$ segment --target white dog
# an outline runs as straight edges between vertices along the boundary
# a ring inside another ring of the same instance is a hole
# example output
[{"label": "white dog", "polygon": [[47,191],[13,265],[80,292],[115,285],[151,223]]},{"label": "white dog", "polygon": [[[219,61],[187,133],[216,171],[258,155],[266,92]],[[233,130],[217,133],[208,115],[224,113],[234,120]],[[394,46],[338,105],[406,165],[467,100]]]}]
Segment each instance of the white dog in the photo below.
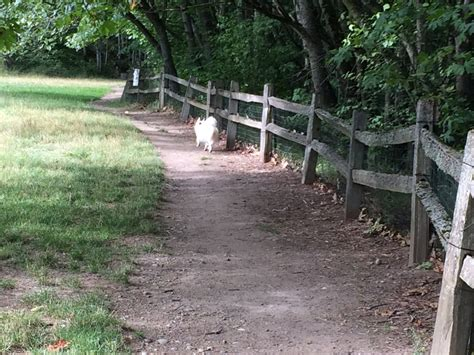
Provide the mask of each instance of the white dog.
[{"label": "white dog", "polygon": [[196,138],[196,146],[199,147],[200,143],[204,143],[204,150],[208,149],[210,153],[212,150],[212,146],[219,141],[219,132],[217,128],[217,121],[214,117],[210,116],[206,120],[198,119],[195,124],[194,127]]}]

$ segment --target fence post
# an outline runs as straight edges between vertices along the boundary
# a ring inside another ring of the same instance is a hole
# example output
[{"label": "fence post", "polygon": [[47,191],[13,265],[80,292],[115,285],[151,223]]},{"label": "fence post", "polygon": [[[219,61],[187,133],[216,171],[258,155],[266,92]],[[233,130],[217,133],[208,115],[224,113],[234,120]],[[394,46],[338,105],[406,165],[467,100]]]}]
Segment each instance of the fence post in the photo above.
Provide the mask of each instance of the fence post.
[{"label": "fence post", "polygon": [[272,110],[268,100],[269,97],[273,95],[273,85],[269,83],[264,85],[263,96],[263,102],[261,122],[262,124],[260,135],[260,160],[264,163],[270,161],[270,156],[272,149],[272,134],[266,130],[267,124],[271,123],[272,119]]},{"label": "fence post", "polygon": [[311,184],[315,181],[316,177],[316,169],[318,157],[318,153],[312,149],[310,145],[314,138],[319,138],[321,126],[321,121],[315,114],[315,108],[316,96],[313,92],[309,117],[307,128],[306,145],[303,164],[302,181],[303,184]]},{"label": "fence post", "polygon": [[470,336],[471,348],[474,340],[471,335],[473,325],[474,293],[459,277],[462,269],[464,260],[468,253],[474,249],[474,209],[471,189],[474,182],[474,130],[471,130],[468,135],[459,182],[451,233],[446,252],[442,284],[439,300],[431,354],[435,355],[464,354],[468,353],[468,346]]},{"label": "fence post", "polygon": [[[214,117],[217,119],[219,131],[223,130],[223,125],[222,118],[218,113],[217,115],[216,109],[222,109],[223,107],[223,98],[222,96],[218,94],[218,89],[222,89],[224,85],[222,80],[216,80],[214,81],[210,81],[208,84],[210,83],[211,85],[210,108],[214,110]],[[208,90],[209,90],[209,86],[208,85]],[[211,93],[214,92],[213,94]]]},{"label": "fence post", "polygon": [[212,81],[208,81],[207,85],[206,100],[206,118],[210,116],[211,106],[211,100],[212,90],[213,86]]},{"label": "fence post", "polygon": [[167,87],[167,85],[165,83],[165,75],[163,71],[160,74],[160,87],[159,96],[160,106],[160,110],[164,110],[163,109],[165,105],[165,90]]},{"label": "fence post", "polygon": [[180,118],[182,121],[186,121],[188,118],[190,112],[191,106],[188,101],[188,98],[192,98],[193,94],[193,90],[191,86],[191,84],[196,82],[196,78],[194,77],[190,77],[186,89],[184,97],[184,100],[181,111]]},{"label": "fence post", "polygon": [[360,208],[362,200],[363,188],[362,186],[353,182],[352,175],[352,171],[355,169],[361,169],[363,165],[364,156],[367,148],[364,144],[358,141],[355,137],[356,132],[365,130],[367,126],[368,116],[366,113],[358,111],[354,111],[352,117],[352,122],[350,142],[350,148],[348,160],[348,174],[346,182],[346,191],[345,202],[344,217],[345,221],[357,218],[360,212]]},{"label": "fence post", "polygon": [[130,90],[132,81],[131,82],[130,75],[127,74],[126,79],[126,81],[124,89],[121,96],[121,100],[127,100],[129,97],[128,91]]},{"label": "fence post", "polygon": [[413,182],[412,191],[411,214],[410,241],[409,265],[417,264],[425,261],[429,253],[430,227],[430,222],[429,217],[416,193],[416,185],[421,181],[425,180],[429,177],[431,169],[431,160],[425,155],[421,141],[421,130],[425,128],[432,131],[436,112],[435,103],[430,100],[419,100],[417,104],[413,167]]},{"label": "fence post", "polygon": [[[228,120],[227,125],[227,134],[226,149],[231,150],[235,149],[235,145],[237,133],[237,123]],[[232,99],[230,96],[229,101],[228,111],[229,109],[229,115],[233,115],[238,114],[238,100]],[[230,92],[239,92],[239,83],[231,80],[230,85]]]}]

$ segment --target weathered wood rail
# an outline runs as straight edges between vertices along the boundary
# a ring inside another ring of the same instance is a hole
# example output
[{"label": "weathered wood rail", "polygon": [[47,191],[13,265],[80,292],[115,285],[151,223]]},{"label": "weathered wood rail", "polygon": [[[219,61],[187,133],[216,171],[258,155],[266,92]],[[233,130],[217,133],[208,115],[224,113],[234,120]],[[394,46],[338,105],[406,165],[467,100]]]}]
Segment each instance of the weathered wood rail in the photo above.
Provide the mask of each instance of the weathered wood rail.
[{"label": "weathered wood rail", "polygon": [[[434,102],[420,99],[417,106],[416,125],[379,133],[366,131],[368,116],[362,112],[354,112],[351,124],[315,106],[315,95],[308,106],[288,101],[274,96],[272,84],[265,84],[262,95],[239,92],[239,83],[231,82],[228,90],[223,88],[221,82],[208,82],[207,86],[197,84],[194,78],[187,80],[164,74],[141,80],[159,80],[159,87],[143,89],[132,88],[127,81],[123,96],[136,95],[149,95],[160,102],[160,108],[166,105],[166,96],[182,103],[181,119],[187,119],[191,106],[214,115],[222,126],[222,120],[227,120],[227,149],[233,149],[236,141],[238,124],[260,130],[260,158],[263,163],[269,161],[273,148],[273,135],[305,147],[302,174],[302,184],[312,184],[316,178],[316,165],[320,154],[346,179],[345,220],[359,216],[364,186],[372,188],[408,194],[412,196],[409,265],[424,262],[429,254],[431,227],[435,230],[447,252],[447,257],[440,303],[432,354],[460,354],[459,349],[466,349],[472,322],[473,292],[466,296],[463,292],[465,285],[474,286],[474,258],[466,252],[474,253],[474,235],[472,199],[474,195],[474,130],[470,133],[463,160],[461,154],[445,145],[433,134],[434,121],[437,114]],[[363,169],[363,161],[367,148],[411,143],[414,147],[413,170],[411,175],[388,174]],[[429,180],[432,163],[459,183],[454,219],[451,219],[430,185]],[[343,158],[331,145],[321,141],[321,124],[327,124],[350,139],[349,159]],[[276,124],[273,118],[274,108],[307,117],[307,133],[297,133]],[[239,102],[252,103],[262,106],[261,118],[242,116],[238,113]],[[183,86],[184,96],[172,90],[170,82]],[[465,331],[459,340],[454,334],[458,332],[455,323]],[[195,92],[206,97],[206,103],[196,100]],[[467,298],[471,303],[464,313],[459,306],[464,306]],[[227,109],[223,103],[223,98],[228,100]]]},{"label": "weathered wood rail", "polygon": [[[446,246],[446,256],[442,283],[431,352],[432,355],[457,354],[471,354],[474,350],[474,329],[473,325],[474,299],[474,210],[473,202],[474,196],[474,130],[470,130],[462,161],[457,179],[459,183],[454,214],[450,236]],[[438,141],[432,156],[436,156],[434,152],[445,152],[444,146],[442,150]],[[450,162],[445,168],[449,172]],[[452,175],[458,175],[456,170]]]}]

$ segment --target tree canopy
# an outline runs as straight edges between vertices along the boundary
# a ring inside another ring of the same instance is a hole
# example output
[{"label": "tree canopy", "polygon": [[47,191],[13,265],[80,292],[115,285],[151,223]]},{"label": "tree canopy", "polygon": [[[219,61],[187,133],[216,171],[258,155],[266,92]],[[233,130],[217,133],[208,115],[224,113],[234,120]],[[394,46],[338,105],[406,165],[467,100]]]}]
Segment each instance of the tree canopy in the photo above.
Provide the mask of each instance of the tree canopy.
[{"label": "tree canopy", "polygon": [[439,102],[440,114],[438,126],[445,142],[460,146],[467,130],[473,126],[474,59],[473,55],[474,7],[470,0],[440,0],[436,1],[406,0],[383,1],[379,0],[239,0],[229,1],[207,0],[63,0],[52,3],[46,0],[0,0],[0,45],[7,65],[12,68],[34,67],[38,61],[73,61],[76,56],[95,63],[94,71],[112,75],[137,65],[155,72],[163,69],[168,73],[186,77],[192,75],[204,79],[238,80],[244,90],[259,92],[266,81],[274,83],[277,94],[296,100],[307,100],[311,91],[316,93],[318,106],[332,110],[344,117],[354,108],[370,111],[372,127],[384,129],[413,123],[416,100],[422,97],[434,98]]}]

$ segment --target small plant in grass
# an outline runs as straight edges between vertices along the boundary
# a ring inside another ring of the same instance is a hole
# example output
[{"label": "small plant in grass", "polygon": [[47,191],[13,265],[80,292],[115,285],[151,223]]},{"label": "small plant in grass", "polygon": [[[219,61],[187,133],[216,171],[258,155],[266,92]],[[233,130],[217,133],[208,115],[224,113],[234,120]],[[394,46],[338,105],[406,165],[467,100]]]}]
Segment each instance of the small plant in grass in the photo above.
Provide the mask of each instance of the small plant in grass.
[{"label": "small plant in grass", "polygon": [[14,289],[16,285],[16,281],[11,279],[0,279],[0,289],[6,290],[9,289]]},{"label": "small plant in grass", "polygon": [[61,284],[67,287],[74,289],[81,289],[83,286],[81,281],[78,276],[74,275],[70,275],[72,276],[68,276],[62,279]]},{"label": "small plant in grass", "polygon": [[52,286],[56,285],[56,284],[55,280],[51,277],[50,273],[50,269],[46,268],[48,267],[41,266],[37,264],[32,263],[27,265],[27,271],[32,277],[36,279],[41,286]]},{"label": "small plant in grass", "polygon": [[148,253],[153,253],[155,251],[155,247],[154,246],[150,244],[147,244],[142,247],[143,252]]},{"label": "small plant in grass", "polygon": [[129,284],[129,276],[131,275],[133,271],[133,267],[131,264],[127,263],[123,263],[110,272],[110,278],[116,282],[118,282],[124,284]]},{"label": "small plant in grass", "polygon": [[409,333],[413,347],[413,354],[416,355],[421,355],[426,354],[427,350],[427,343],[422,334],[422,333],[413,328],[410,328]]},{"label": "small plant in grass", "polygon": [[135,330],[134,332],[133,330],[133,334],[136,335],[134,336],[140,339],[144,339],[145,337],[145,336],[144,332],[139,330]]}]

